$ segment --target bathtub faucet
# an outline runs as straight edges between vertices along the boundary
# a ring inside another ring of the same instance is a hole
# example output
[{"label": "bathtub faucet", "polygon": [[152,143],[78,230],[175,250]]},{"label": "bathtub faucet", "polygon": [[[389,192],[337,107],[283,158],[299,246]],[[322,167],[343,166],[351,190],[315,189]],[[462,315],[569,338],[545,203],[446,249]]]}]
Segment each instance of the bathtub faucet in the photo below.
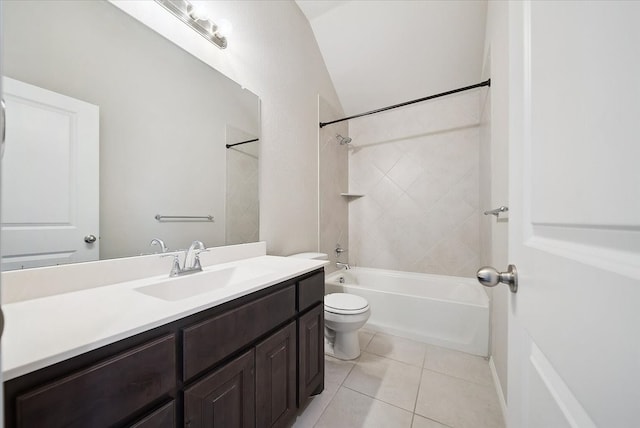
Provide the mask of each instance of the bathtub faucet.
[{"label": "bathtub faucet", "polygon": [[348,263],[336,262],[336,266],[340,269],[341,268],[343,268],[349,271],[350,267]]}]

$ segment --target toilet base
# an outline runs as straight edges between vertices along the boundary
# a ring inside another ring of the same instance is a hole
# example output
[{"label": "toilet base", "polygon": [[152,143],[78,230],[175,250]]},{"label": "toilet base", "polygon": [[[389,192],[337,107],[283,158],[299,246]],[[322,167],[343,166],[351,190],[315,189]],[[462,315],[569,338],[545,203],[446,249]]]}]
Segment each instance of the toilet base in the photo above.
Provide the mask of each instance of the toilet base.
[{"label": "toilet base", "polygon": [[329,355],[338,359],[345,360],[352,360],[358,358],[360,355],[360,348],[357,330],[352,332],[337,332],[331,331],[325,328],[325,329],[328,334],[325,334],[325,354]]}]

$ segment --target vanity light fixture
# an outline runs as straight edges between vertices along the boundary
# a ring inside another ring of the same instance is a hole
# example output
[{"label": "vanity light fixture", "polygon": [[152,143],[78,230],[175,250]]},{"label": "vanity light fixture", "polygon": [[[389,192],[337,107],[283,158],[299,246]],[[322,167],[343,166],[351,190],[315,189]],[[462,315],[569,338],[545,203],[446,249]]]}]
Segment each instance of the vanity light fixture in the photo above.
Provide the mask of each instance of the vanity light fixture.
[{"label": "vanity light fixture", "polygon": [[185,0],[154,0],[186,24],[197,32],[206,39],[221,49],[227,48],[227,41],[226,37],[229,33],[231,25],[228,21],[224,21],[224,25],[219,26],[207,17],[205,11],[198,5]]}]

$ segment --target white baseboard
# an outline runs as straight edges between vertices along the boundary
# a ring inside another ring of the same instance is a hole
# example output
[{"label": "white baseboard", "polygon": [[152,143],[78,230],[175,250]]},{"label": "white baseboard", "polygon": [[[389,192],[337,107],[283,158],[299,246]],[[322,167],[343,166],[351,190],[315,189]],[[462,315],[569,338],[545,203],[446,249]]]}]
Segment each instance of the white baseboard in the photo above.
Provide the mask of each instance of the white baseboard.
[{"label": "white baseboard", "polygon": [[503,390],[498,376],[493,357],[491,356],[489,359],[489,364],[495,388],[497,392],[498,398],[502,413],[503,419],[506,427],[507,425],[507,406]]}]

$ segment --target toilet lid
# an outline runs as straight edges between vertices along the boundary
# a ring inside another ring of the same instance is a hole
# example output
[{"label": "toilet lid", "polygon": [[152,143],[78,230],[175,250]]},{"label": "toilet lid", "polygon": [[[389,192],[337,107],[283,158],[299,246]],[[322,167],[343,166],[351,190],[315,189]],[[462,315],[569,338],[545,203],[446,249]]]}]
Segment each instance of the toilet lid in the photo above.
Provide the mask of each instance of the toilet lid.
[{"label": "toilet lid", "polygon": [[325,310],[333,313],[342,314],[356,314],[364,312],[369,308],[367,300],[359,296],[346,293],[333,293],[325,296],[324,303]]}]

